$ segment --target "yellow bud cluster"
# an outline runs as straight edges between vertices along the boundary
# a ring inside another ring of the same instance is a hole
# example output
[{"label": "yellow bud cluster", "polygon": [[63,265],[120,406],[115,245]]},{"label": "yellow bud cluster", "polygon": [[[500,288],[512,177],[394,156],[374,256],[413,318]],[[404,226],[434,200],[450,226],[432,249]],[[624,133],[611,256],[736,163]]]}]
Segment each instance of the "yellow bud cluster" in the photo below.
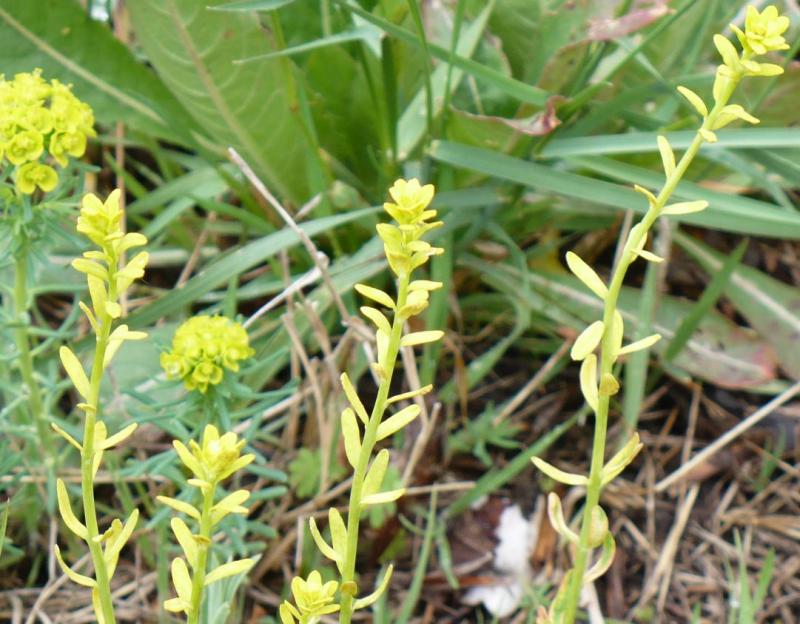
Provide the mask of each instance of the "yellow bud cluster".
[{"label": "yellow bud cluster", "polygon": [[306,580],[296,576],[292,581],[291,587],[295,605],[288,601],[284,601],[278,610],[282,624],[293,624],[297,622],[304,624],[317,621],[321,616],[334,613],[340,609],[339,605],[334,602],[334,597],[339,585],[335,580],[323,584],[321,574],[315,570],[310,572]]},{"label": "yellow bud cluster", "polygon": [[21,193],[30,195],[38,188],[45,192],[53,191],[58,182],[58,174],[52,166],[42,161],[42,157],[63,167],[67,166],[69,157],[79,158],[84,154],[88,137],[95,137],[93,112],[89,105],[75,97],[70,87],[56,80],[47,81],[41,77],[40,69],[30,73],[19,73],[10,81],[0,75],[0,165],[4,160],[17,168],[14,174],[16,187]]},{"label": "yellow bud cluster", "polygon": [[172,518],[171,527],[184,556],[175,558],[171,565],[171,574],[177,597],[165,601],[164,606],[169,612],[184,613],[190,616],[190,621],[197,622],[204,588],[218,580],[248,572],[256,560],[244,559],[227,562],[207,573],[207,556],[214,528],[221,520],[230,514],[247,515],[249,510],[243,505],[249,497],[248,490],[236,490],[215,503],[216,489],[220,482],[251,463],[256,458],[253,454],[240,455],[246,440],[239,440],[233,431],[220,436],[215,426],[207,425],[200,444],[192,440],[188,448],[176,439],[173,444],[180,459],[194,476],[188,482],[191,486],[199,488],[202,494],[203,502],[199,508],[180,500],[164,496],[157,497],[160,502],[196,521],[200,532],[194,535],[182,518]]},{"label": "yellow bud cluster", "polygon": [[245,444],[245,440],[237,438],[235,433],[229,432],[221,436],[215,426],[207,424],[200,445],[193,440],[189,442],[189,449],[182,442],[175,440],[173,444],[182,462],[193,473],[194,477],[189,483],[202,489],[207,488],[216,484],[248,465],[254,460],[255,456],[251,454],[241,455],[241,451]]},{"label": "yellow bud cluster", "polygon": [[387,259],[392,270],[398,277],[408,276],[412,271],[427,262],[429,257],[442,253],[442,249],[433,247],[420,239],[428,231],[443,224],[439,221],[434,222],[428,221],[437,215],[437,211],[427,209],[434,195],[434,186],[429,184],[422,187],[417,179],[406,180],[398,179],[388,191],[394,201],[384,203],[384,209],[398,224],[381,224],[377,226],[378,234],[383,241]]},{"label": "yellow bud cluster", "polygon": [[168,378],[182,378],[187,389],[196,389],[205,394],[210,385],[217,385],[222,381],[225,369],[235,372],[239,370],[239,363],[253,355],[255,351],[250,347],[248,336],[242,325],[225,317],[219,316],[198,315],[187,320],[178,328],[173,339],[171,351],[161,354],[161,364]]},{"label": "yellow bud cluster", "polygon": [[[123,213],[120,203],[120,190],[114,190],[103,203],[95,194],[87,194],[83,199],[76,229],[97,245],[101,249],[84,252],[81,258],[75,259],[72,263],[73,268],[86,274],[92,303],[93,313],[87,307],[81,306],[97,334],[104,318],[115,319],[120,317],[122,312],[118,299],[119,295],[130,287],[134,281],[142,277],[150,255],[146,251],[139,252],[123,266],[122,255],[129,249],[145,245],[148,239],[140,233],[124,233],[122,229]],[[125,336],[115,336],[121,340],[128,339],[139,333],[129,331]],[[122,324],[116,331],[126,332],[128,327]]]}]

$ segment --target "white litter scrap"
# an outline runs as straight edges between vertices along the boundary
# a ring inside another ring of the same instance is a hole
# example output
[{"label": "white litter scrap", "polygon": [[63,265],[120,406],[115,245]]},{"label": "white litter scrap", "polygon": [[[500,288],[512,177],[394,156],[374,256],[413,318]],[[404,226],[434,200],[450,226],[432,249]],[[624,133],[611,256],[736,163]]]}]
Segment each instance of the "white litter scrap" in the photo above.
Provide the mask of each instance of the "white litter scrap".
[{"label": "white litter scrap", "polygon": [[[534,526],[539,526],[524,517],[518,504],[506,508],[502,513],[495,534],[499,542],[494,551],[493,566],[498,573],[499,581],[495,584],[471,588],[462,599],[464,603],[470,605],[482,604],[493,616],[502,618],[512,615],[517,609],[523,596],[525,587],[529,584],[531,579],[530,556],[537,538]],[[533,514],[535,519],[539,514]]]}]

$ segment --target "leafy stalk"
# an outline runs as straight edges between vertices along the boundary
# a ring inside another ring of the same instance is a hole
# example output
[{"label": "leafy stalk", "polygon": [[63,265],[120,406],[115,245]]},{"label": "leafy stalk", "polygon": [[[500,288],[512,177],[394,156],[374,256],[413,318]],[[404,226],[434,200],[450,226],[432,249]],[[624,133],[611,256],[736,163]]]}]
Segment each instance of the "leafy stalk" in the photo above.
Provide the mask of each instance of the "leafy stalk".
[{"label": "leafy stalk", "polygon": [[30,411],[32,423],[35,427],[39,444],[39,449],[45,462],[48,479],[48,484],[52,485],[52,478],[54,474],[54,459],[48,450],[53,449],[51,432],[47,425],[43,405],[41,388],[34,374],[34,365],[27,328],[27,323],[23,321],[28,313],[28,300],[29,294],[27,289],[28,257],[27,252],[23,251],[15,259],[14,310],[17,326],[14,332],[15,342],[18,353],[18,363],[23,382],[27,389],[28,395],[28,407]]},{"label": "leafy stalk", "polygon": [[[362,491],[368,465],[374,449],[378,427],[382,421],[385,413],[394,370],[400,346],[404,322],[398,315],[394,315],[386,358],[383,368],[385,374],[381,379],[376,399],[365,432],[360,454],[355,469],[348,508],[347,527],[347,547],[344,559],[344,570],[342,574],[342,595],[340,624],[348,624],[352,619],[354,592],[347,591],[351,588],[355,590],[355,563],[357,552],[360,519],[362,508]],[[405,276],[397,279],[397,310],[401,309],[405,306],[408,292],[409,277]]]},{"label": "leafy stalk", "polygon": [[[661,258],[645,250],[648,233],[659,217],[700,211],[708,207],[705,201],[685,202],[668,205],[670,198],[703,144],[717,141],[714,131],[738,119],[753,123],[759,122],[740,106],[727,104],[739,83],[744,76],[772,76],[783,72],[779,66],[755,61],[755,57],[769,51],[788,48],[781,35],[788,27],[788,18],[780,16],[773,6],[760,13],[750,6],[747,15],[745,32],[733,27],[742,46],[741,55],[723,35],[716,35],[713,40],[724,62],[718,69],[713,89],[714,105],[709,111],[700,96],[684,87],[677,88],[704,120],[690,145],[677,163],[672,149],[665,137],[657,137],[666,179],[657,197],[648,190],[637,186],[636,190],[646,197],[649,207],[640,222],[631,229],[608,287],[590,267],[572,252],[567,253],[567,263],[572,271],[603,303],[603,318],[591,324],[577,339],[572,349],[572,358],[581,361],[581,388],[587,402],[596,414],[589,477],[564,472],[538,458],[533,461],[541,470],[559,482],[587,487],[579,535],[572,531],[565,521],[558,496],[550,493],[548,509],[552,524],[565,540],[572,543],[575,551],[573,567],[566,575],[549,612],[541,621],[557,624],[571,624],[575,621],[582,586],[604,574],[613,560],[616,545],[609,531],[606,515],[599,503],[603,487],[620,474],[642,448],[637,434],[606,464],[605,454],[610,398],[619,391],[619,384],[612,372],[620,356],[646,349],[661,338],[657,335],[649,336],[623,348],[623,321],[617,307],[620,291],[630,265],[639,257],[651,262],[662,262]],[[601,546],[600,559],[589,568],[590,555]],[[599,362],[593,352],[599,347]]]},{"label": "leafy stalk", "polygon": [[52,426],[71,445],[79,450],[81,458],[81,483],[84,523],[79,521],[72,510],[66,486],[60,478],[56,483],[59,509],[66,526],[87,543],[93,563],[95,579],[76,573],[65,563],[57,546],[54,551],[59,564],[67,576],[78,584],[91,588],[95,614],[100,624],[114,624],[115,618],[110,586],[120,553],[138,522],[138,510],[134,510],[124,524],[115,518],[108,530],[100,532],[94,494],[95,477],[105,451],[124,441],[136,428],[136,423],[132,423],[113,435],[107,437],[107,428],[100,418],[100,393],[104,370],[124,341],[142,339],[147,334],[129,331],[123,323],[112,330],[114,322],[123,313],[117,297],[136,280],[141,278],[148,260],[148,252],[140,252],[124,266],[122,258],[126,250],[146,244],[147,240],[141,233],[122,233],[123,214],[119,204],[120,191],[114,191],[104,203],[92,193],[84,197],[77,229],[101,249],[86,252],[72,263],[73,268],[86,274],[92,305],[79,304],[95,333],[96,341],[91,371],[88,379],[81,360],[66,346],[61,346],[60,353],[62,364],[77,391],[85,400],[77,406],[85,413],[83,440],[81,444],[61,428]]},{"label": "leafy stalk", "polygon": [[[360,310],[376,327],[377,360],[370,365],[379,382],[378,393],[369,414],[346,373],[341,378],[344,392],[350,405],[341,415],[342,432],[347,458],[354,470],[346,523],[336,508],[328,510],[332,545],[325,541],[312,518],[310,522],[311,533],[321,553],[336,563],[341,579],[322,584],[320,572],[314,570],[305,580],[296,576],[292,583],[294,602],[286,601],[279,608],[282,624],[314,624],[323,615],[339,612],[339,624],[350,624],[355,610],[367,608],[386,591],[392,570],[390,565],[375,592],[357,599],[356,563],[361,515],[366,507],[391,502],[404,494],[405,488],[382,492],[391,454],[386,448],[373,455],[377,442],[389,437],[410,423],[421,411],[419,405],[411,404],[386,418],[389,405],[423,395],[433,389],[430,385],[390,397],[390,390],[400,348],[431,343],[443,337],[440,330],[404,333],[406,320],[427,309],[430,291],[440,288],[442,283],[426,280],[411,280],[413,271],[427,262],[429,258],[443,252],[420,239],[424,234],[442,223],[428,221],[436,216],[436,211],[427,209],[435,193],[432,185],[421,186],[416,179],[396,181],[389,191],[394,201],[383,206],[397,224],[381,223],[377,227],[389,265],[396,278],[397,295],[395,299],[384,291],[362,284],[355,285],[357,292],[373,302],[393,312],[392,323],[377,307],[365,306]],[[333,602],[337,587],[340,591],[340,605]],[[362,438],[359,419],[365,428]]]}]

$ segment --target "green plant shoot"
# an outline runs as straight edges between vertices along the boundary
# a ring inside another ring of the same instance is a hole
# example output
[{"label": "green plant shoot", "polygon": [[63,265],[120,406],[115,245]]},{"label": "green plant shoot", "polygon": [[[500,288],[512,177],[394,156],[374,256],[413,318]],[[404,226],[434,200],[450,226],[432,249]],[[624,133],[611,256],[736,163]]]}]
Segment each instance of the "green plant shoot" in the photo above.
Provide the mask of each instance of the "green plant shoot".
[{"label": "green plant shoot", "polygon": [[62,429],[53,424],[54,429],[79,451],[81,456],[81,489],[85,522],[80,522],[71,508],[66,485],[61,479],[57,481],[58,504],[61,515],[68,528],[87,543],[95,570],[95,579],[78,573],[65,563],[56,544],[55,554],[64,573],[77,583],[91,588],[93,604],[99,624],[113,624],[115,619],[110,586],[120,552],[135,528],[138,518],[138,510],[134,510],[124,524],[116,518],[107,531],[100,533],[95,507],[94,480],[105,451],[119,444],[132,434],[137,425],[132,423],[110,437],[101,418],[100,389],[104,371],[125,341],[145,339],[146,333],[130,331],[125,323],[112,328],[123,312],[118,298],[136,280],[142,277],[148,261],[148,252],[140,251],[126,265],[122,259],[126,251],[147,244],[146,237],[138,233],[123,233],[123,212],[119,204],[120,192],[115,189],[104,202],[91,193],[84,197],[76,228],[100,249],[84,252],[83,257],[73,260],[72,267],[86,275],[91,302],[91,308],[81,301],[80,307],[88,319],[96,339],[91,371],[88,377],[81,362],[69,347],[61,346],[60,354],[62,364],[83,402],[77,405],[85,414],[83,442],[79,442]]},{"label": "green plant shoot", "polygon": [[[282,624],[314,624],[323,615],[338,612],[340,624],[350,624],[354,611],[373,604],[387,588],[393,570],[390,565],[375,592],[360,598],[355,569],[361,515],[367,507],[395,501],[405,493],[404,487],[384,492],[382,486],[389,466],[390,452],[384,448],[373,456],[376,443],[398,432],[420,415],[420,407],[412,403],[384,419],[387,407],[431,392],[431,385],[390,397],[389,392],[400,348],[417,346],[439,340],[444,332],[437,330],[406,333],[406,321],[422,312],[428,305],[430,292],[443,286],[439,282],[411,279],[413,272],[442,250],[422,240],[423,234],[441,225],[441,221],[431,221],[437,213],[428,207],[434,195],[434,186],[420,184],[417,179],[396,181],[389,191],[393,201],[384,204],[384,208],[397,224],[381,223],[377,227],[389,266],[396,279],[396,298],[381,290],[362,284],[355,285],[356,291],[379,306],[394,313],[391,322],[379,307],[365,306],[360,310],[376,327],[377,360],[370,365],[379,382],[378,393],[371,411],[367,411],[347,373],[341,376],[342,387],[350,405],[341,414],[341,425],[347,459],[354,471],[346,523],[337,509],[331,508],[328,515],[332,544],[326,542],[312,517],[310,523],[311,534],[322,554],[335,563],[341,579],[322,584],[320,574],[314,570],[306,580],[296,578],[292,584],[295,605],[286,600],[279,609]],[[338,588],[339,602],[333,600]]]},{"label": "green plant shoot", "polygon": [[[645,197],[649,207],[642,220],[631,229],[608,286],[594,270],[573,252],[568,252],[566,258],[569,268],[593,294],[603,301],[603,317],[589,325],[575,341],[571,353],[573,359],[581,362],[580,385],[584,398],[596,416],[589,476],[564,472],[536,457],[533,463],[552,479],[567,485],[586,487],[586,497],[578,534],[571,529],[564,517],[560,500],[554,492],[549,495],[548,508],[551,524],[574,550],[573,567],[565,576],[548,613],[540,613],[540,623],[572,624],[575,620],[582,587],[603,575],[612,563],[615,552],[615,541],[608,528],[607,516],[600,504],[601,490],[622,472],[634,459],[642,446],[636,433],[608,462],[604,462],[610,398],[618,393],[620,386],[612,370],[621,356],[650,347],[661,338],[657,333],[623,347],[623,319],[617,308],[617,300],[628,269],[637,258],[658,263],[664,260],[645,249],[649,231],[660,216],[683,215],[704,210],[708,205],[706,201],[693,201],[668,204],[669,199],[702,145],[718,141],[715,132],[736,120],[758,123],[741,105],[728,103],[738,84],[746,76],[777,76],[784,71],[779,65],[757,61],[756,57],[789,47],[782,36],[790,21],[771,5],[761,12],[749,6],[744,31],[732,26],[742,48],[740,53],[727,38],[719,34],[714,36],[714,43],[723,61],[717,70],[713,88],[713,106],[709,109],[700,95],[683,86],[678,87],[679,92],[702,118],[702,123],[691,144],[678,161],[666,137],[658,136],[658,144],[666,180],[658,195],[638,185],[634,188]],[[600,556],[589,566],[595,549],[600,549]]]},{"label": "green plant shoot", "polygon": [[199,508],[183,501],[164,496],[158,496],[159,501],[188,516],[197,523],[198,531],[194,534],[180,517],[171,518],[171,526],[184,555],[173,559],[171,566],[171,575],[178,597],[165,601],[164,606],[169,612],[186,613],[188,624],[196,624],[200,622],[205,587],[224,578],[248,572],[255,563],[255,559],[242,559],[225,563],[211,571],[207,571],[209,550],[212,542],[215,527],[230,513],[246,515],[249,510],[243,506],[251,494],[245,489],[236,490],[215,503],[216,493],[220,483],[252,462],[256,456],[250,454],[240,455],[246,440],[239,440],[234,432],[228,432],[221,436],[214,425],[206,425],[200,445],[193,440],[189,442],[189,448],[176,439],[173,445],[180,459],[193,476],[187,482],[200,490],[202,502]]}]

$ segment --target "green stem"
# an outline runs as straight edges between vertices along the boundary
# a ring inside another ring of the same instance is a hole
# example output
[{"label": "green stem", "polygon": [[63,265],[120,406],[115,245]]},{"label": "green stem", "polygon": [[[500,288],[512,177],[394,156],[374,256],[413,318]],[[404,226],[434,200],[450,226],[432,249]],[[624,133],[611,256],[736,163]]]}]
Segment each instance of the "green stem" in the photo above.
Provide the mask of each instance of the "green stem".
[{"label": "green stem", "polygon": [[[601,493],[610,396],[600,393],[596,415],[590,471],[579,539],[565,597],[563,624],[572,624],[575,620],[584,576],[592,549],[589,545],[591,522],[594,508],[598,506]],[[692,142],[668,177],[662,189],[640,222],[641,226],[635,234],[628,239],[613,274],[604,303],[603,323],[607,329],[612,326],[618,298],[629,267],[636,257],[635,250],[660,215],[664,207],[704,142],[699,130]],[[617,357],[610,332],[606,329],[601,344],[600,367],[600,378],[611,373]],[[701,130],[711,130],[722,108],[726,105],[738,82],[737,77],[729,83],[701,126]]]},{"label": "green stem", "polygon": [[[102,546],[98,540],[99,533],[94,494],[94,480],[95,432],[98,410],[100,389],[104,367],[103,365],[112,323],[111,317],[103,311],[97,319],[99,326],[90,380],[90,389],[85,410],[86,416],[81,457],[81,476],[84,516],[88,534],[87,541],[94,566],[100,605],[105,624],[115,624],[115,618],[110,588],[110,577],[103,554]],[[109,293],[111,301],[115,300],[113,293]]]},{"label": "green stem", "polygon": [[26,318],[28,311],[27,273],[28,263],[27,253],[22,252],[15,260],[14,310],[16,326],[14,333],[16,346],[18,351],[18,363],[23,382],[27,389],[28,395],[28,405],[32,419],[39,441],[39,448],[45,460],[48,474],[52,474],[54,467],[53,458],[45,451],[52,448],[50,431],[45,421],[41,390],[40,386],[35,376],[33,361],[27,329],[28,324]]},{"label": "green stem", "polygon": [[355,581],[355,564],[357,552],[360,517],[362,509],[361,502],[363,485],[369,463],[376,441],[377,430],[385,412],[394,370],[399,352],[404,322],[398,313],[406,304],[410,276],[406,275],[397,279],[398,292],[395,311],[383,373],[374,405],[365,432],[357,464],[355,468],[349,501],[347,525],[347,544],[341,581],[342,595],[339,619],[340,624],[350,624],[353,612],[353,599],[357,592]]},{"label": "green stem", "polygon": [[192,580],[191,609],[188,614],[187,624],[199,624],[206,573],[208,551],[211,543],[212,533],[211,509],[214,503],[214,493],[217,485],[214,483],[203,491],[203,501],[200,522],[200,526],[197,561]]}]

